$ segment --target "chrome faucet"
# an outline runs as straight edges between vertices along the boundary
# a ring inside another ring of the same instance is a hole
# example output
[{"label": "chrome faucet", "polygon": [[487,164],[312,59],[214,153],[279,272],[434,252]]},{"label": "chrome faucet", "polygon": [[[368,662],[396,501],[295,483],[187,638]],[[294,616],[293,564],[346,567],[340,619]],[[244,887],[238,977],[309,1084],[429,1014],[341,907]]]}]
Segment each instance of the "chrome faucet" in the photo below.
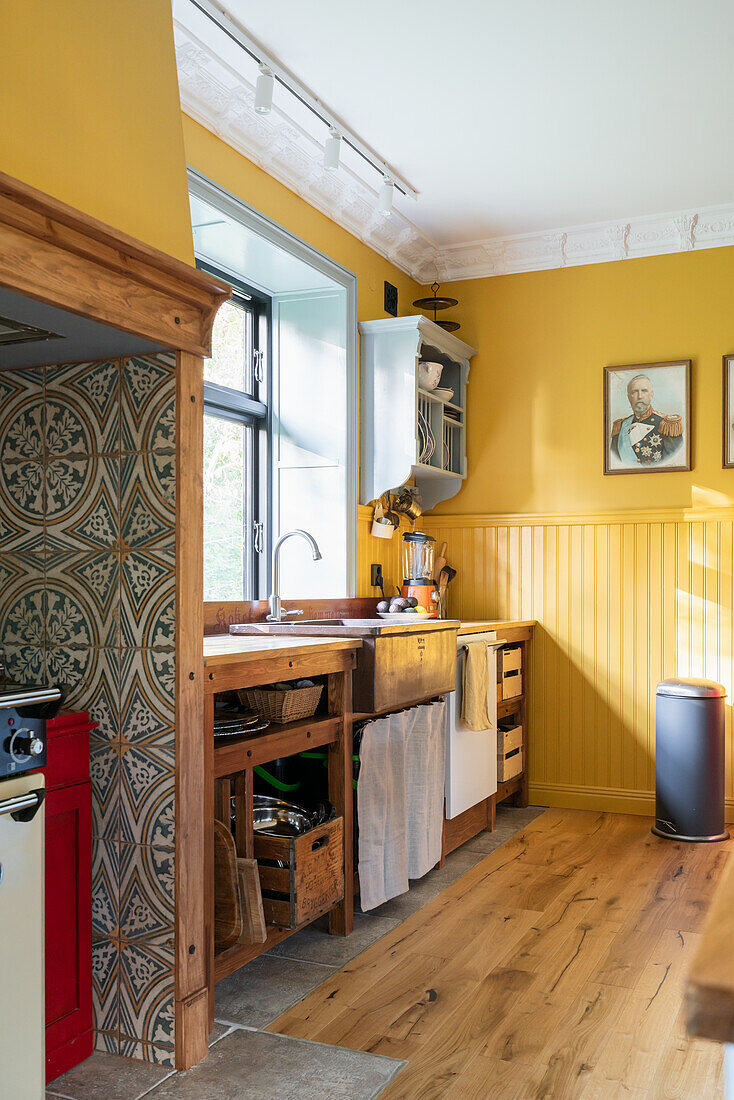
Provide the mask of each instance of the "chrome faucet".
[{"label": "chrome faucet", "polygon": [[302,529],[296,529],[281,536],[275,544],[272,554],[272,592],[269,598],[269,613],[266,618],[269,622],[282,622],[288,615],[303,615],[303,610],[283,611],[279,591],[279,558],[281,545],[288,539],[295,536],[302,537],[310,544],[314,561],[321,560],[322,556],[317,543],[311,534]]}]

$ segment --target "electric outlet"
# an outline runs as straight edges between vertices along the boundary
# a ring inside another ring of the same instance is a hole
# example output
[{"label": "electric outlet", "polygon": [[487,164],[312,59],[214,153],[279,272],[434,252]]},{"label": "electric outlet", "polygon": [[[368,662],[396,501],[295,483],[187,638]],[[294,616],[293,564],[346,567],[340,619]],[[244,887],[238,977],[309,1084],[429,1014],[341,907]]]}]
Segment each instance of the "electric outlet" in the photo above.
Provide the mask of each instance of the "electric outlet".
[{"label": "electric outlet", "polygon": [[383,580],[382,565],[378,563],[371,565],[371,586],[376,587],[383,588],[384,581]]},{"label": "electric outlet", "polygon": [[396,317],[398,312],[398,291],[396,287],[387,281],[384,281],[384,311],[390,315]]}]

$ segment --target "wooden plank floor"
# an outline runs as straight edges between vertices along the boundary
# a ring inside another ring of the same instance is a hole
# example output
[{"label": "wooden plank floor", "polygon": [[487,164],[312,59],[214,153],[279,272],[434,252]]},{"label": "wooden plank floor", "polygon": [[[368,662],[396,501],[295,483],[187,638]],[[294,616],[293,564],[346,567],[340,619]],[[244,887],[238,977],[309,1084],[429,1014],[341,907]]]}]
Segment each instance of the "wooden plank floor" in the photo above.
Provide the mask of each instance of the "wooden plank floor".
[{"label": "wooden plank floor", "polygon": [[698,942],[703,919],[734,842],[692,845],[654,838],[648,818],[551,809],[273,1023],[268,1030],[408,1060],[408,1064],[383,1095],[386,1100],[468,1100],[609,1100],[613,1098],[674,1097],[684,1100],[711,1100],[722,1095],[721,1047],[686,1037],[681,1012],[683,978]]}]

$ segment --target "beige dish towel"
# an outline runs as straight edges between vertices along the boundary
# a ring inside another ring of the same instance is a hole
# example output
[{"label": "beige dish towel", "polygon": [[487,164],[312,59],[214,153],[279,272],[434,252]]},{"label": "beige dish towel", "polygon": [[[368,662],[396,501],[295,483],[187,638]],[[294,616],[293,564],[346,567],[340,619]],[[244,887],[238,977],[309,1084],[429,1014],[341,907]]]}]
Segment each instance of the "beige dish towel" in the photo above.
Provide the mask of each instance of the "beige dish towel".
[{"label": "beige dish towel", "polygon": [[490,663],[488,659],[489,651],[486,642],[467,643],[467,654],[464,662],[461,718],[471,730],[478,731],[489,729],[492,725],[488,710],[488,701],[490,685],[489,680]]}]

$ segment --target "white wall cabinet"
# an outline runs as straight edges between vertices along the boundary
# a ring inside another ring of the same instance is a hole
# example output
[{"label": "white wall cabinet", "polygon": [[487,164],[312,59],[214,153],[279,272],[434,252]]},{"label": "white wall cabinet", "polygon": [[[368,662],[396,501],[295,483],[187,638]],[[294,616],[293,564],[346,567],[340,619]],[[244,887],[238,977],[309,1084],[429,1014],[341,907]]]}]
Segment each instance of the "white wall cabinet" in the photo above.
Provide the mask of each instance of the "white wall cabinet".
[{"label": "white wall cabinet", "polygon": [[[466,475],[466,408],[469,367],[474,349],[423,315],[360,322],[359,327],[361,343],[361,502],[366,504],[413,478],[422,495],[424,510],[457,494]],[[419,386],[418,365],[420,361],[442,362],[443,366],[439,387],[453,389],[453,396],[448,400]]]}]

